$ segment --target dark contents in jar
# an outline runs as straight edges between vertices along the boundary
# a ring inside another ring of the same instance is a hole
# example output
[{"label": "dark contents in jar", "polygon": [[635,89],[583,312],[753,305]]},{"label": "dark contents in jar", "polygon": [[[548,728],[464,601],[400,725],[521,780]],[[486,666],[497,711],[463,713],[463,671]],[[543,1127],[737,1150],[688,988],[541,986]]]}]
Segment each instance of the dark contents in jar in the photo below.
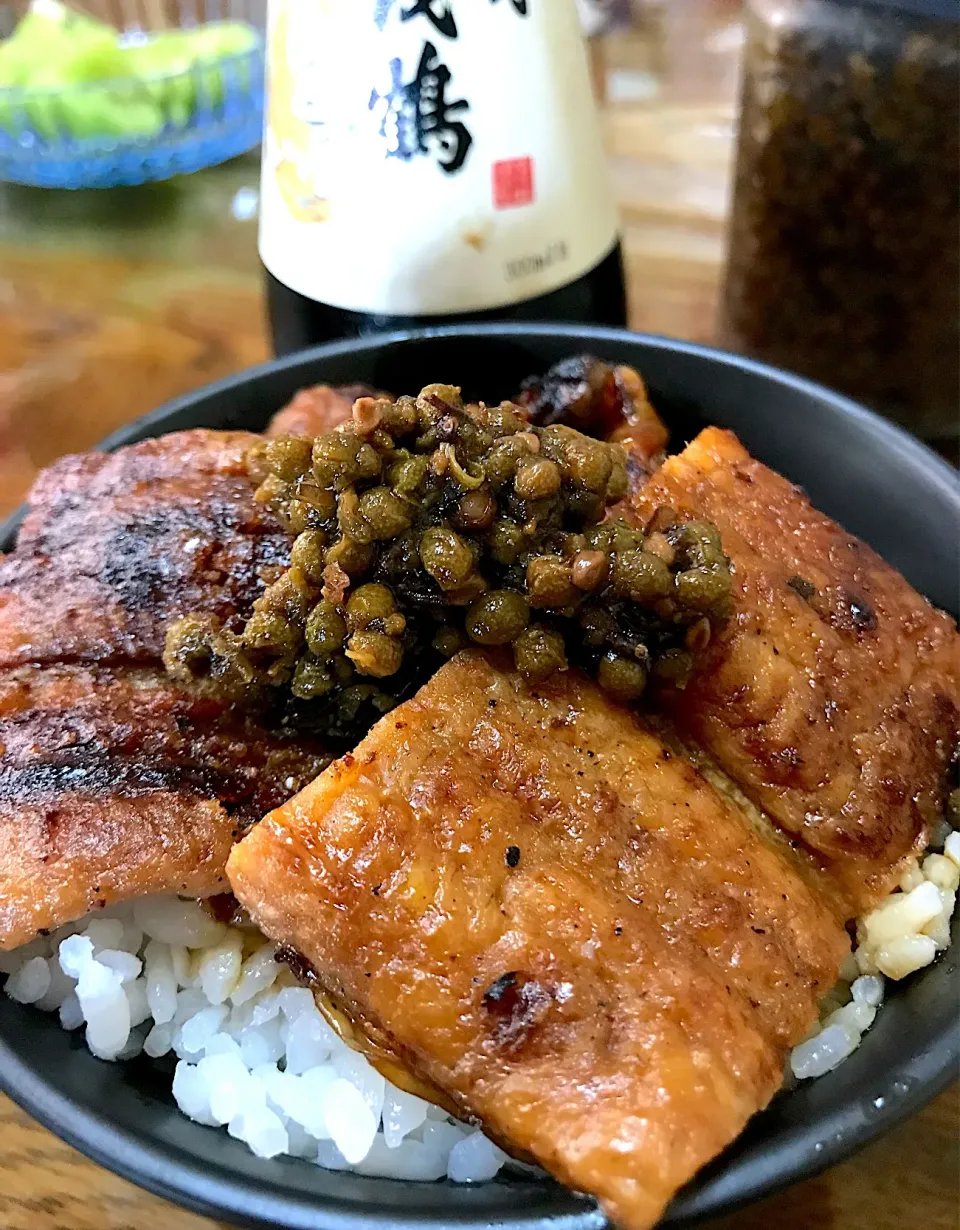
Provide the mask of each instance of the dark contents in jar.
[{"label": "dark contents in jar", "polygon": [[929,21],[871,7],[798,0],[770,8],[756,4],[749,26],[723,328],[726,342],[758,357],[810,375],[864,400],[927,435],[956,434],[960,360],[960,61],[957,22]]},{"label": "dark contents in jar", "polygon": [[313,709],[313,725],[333,734],[348,731],[361,709],[385,712],[442,660],[467,645],[510,646],[519,672],[537,682],[575,661],[587,668],[612,695],[627,701],[640,696],[651,673],[682,687],[715,626],[727,616],[731,585],[730,566],[713,525],[683,520],[662,507],[643,531],[602,517],[626,490],[626,456],[621,446],[586,436],[564,425],[533,426],[519,405],[463,405],[457,388],[431,384],[415,398],[357,400],[351,425],[315,438],[283,437],[256,445],[247,463],[260,482],[256,498],[274,511],[294,535],[289,568],[262,593],[244,627],[224,628],[212,615],[186,615],[168,629],[164,661],[172,677],[238,701],[263,699],[279,688]]}]

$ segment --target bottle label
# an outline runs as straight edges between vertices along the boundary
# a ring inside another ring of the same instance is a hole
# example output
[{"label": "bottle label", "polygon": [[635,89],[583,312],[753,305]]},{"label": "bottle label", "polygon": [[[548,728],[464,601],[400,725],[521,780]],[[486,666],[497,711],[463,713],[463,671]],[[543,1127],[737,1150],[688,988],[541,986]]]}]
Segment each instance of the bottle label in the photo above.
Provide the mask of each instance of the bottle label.
[{"label": "bottle label", "polygon": [[269,0],[268,93],[261,195],[260,256],[268,270],[284,284],[309,298],[346,309],[382,315],[454,314],[510,305],[568,284],[597,264],[616,242],[615,220],[575,0]]}]

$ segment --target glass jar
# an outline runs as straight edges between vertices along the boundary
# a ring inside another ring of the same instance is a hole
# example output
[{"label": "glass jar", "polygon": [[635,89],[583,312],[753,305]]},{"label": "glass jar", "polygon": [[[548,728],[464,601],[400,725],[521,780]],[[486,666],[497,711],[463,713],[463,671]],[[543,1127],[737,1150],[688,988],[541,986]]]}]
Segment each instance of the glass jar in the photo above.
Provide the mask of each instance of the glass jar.
[{"label": "glass jar", "polygon": [[726,280],[721,305],[720,333],[728,346],[832,385],[932,439],[957,434],[960,387],[960,62],[956,0],[918,0],[854,4],[839,0],[749,0],[741,118]]}]

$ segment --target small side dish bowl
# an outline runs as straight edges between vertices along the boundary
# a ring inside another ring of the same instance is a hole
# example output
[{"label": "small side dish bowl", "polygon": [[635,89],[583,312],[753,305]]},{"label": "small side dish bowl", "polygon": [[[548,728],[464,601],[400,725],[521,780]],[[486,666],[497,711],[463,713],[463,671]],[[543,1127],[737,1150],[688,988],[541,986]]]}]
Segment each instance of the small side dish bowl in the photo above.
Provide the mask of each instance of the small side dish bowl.
[{"label": "small side dish bowl", "polygon": [[[29,86],[0,88],[0,180],[49,188],[106,188],[161,180],[214,165],[253,149],[261,140],[264,100],[264,55],[262,33],[250,25],[248,46],[231,54],[212,57],[172,71],[78,83],[61,87]],[[150,42],[144,34],[142,47]]]},{"label": "small side dish bowl", "polygon": [[[463,383],[465,398],[508,396],[522,378],[574,353],[589,352],[639,369],[678,449],[706,423],[731,428],[753,454],[805,488],[816,505],[873,546],[931,601],[957,615],[957,578],[960,573],[960,485],[947,464],[902,431],[827,389],[761,364],[694,345],[615,330],[547,325],[460,326],[344,341],[262,365],[175,401],[107,439],[105,449],[192,427],[259,429],[298,389],[314,383],[364,383],[401,392],[438,380]],[[416,1183],[327,1171],[290,1158],[262,1161],[226,1134],[200,1126],[179,1113],[169,1092],[169,1073],[145,1058],[118,1064],[101,1063],[53,1019],[0,995],[0,1088],[53,1131],[105,1166],[187,1207],[238,1225],[301,1230],[423,1230],[441,1225],[509,1230],[552,1224],[559,1230],[585,1230],[604,1224],[593,1203],[551,1183],[506,1172],[494,1181],[471,1187]],[[957,974],[960,942],[955,931],[951,946],[936,963],[897,986],[860,1048],[835,1071],[778,1096],[733,1145],[675,1199],[664,1222],[675,1227],[725,1213],[834,1164],[922,1107],[957,1075],[960,1052]],[[0,549],[10,549],[17,518],[8,523]]]}]

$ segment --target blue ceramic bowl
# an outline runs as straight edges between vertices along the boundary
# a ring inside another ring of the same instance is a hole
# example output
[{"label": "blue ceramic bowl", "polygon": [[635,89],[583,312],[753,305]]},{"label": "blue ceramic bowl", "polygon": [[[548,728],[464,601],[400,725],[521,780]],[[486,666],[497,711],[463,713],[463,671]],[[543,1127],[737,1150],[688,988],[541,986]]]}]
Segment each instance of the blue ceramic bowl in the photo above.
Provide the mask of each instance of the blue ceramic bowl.
[{"label": "blue ceramic bowl", "polygon": [[102,188],[161,180],[221,162],[254,148],[261,139],[264,99],[264,57],[262,37],[254,30],[255,40],[247,52],[201,62],[179,73],[82,84],[63,89],[14,88],[0,89],[0,179],[28,185],[58,188]]}]

